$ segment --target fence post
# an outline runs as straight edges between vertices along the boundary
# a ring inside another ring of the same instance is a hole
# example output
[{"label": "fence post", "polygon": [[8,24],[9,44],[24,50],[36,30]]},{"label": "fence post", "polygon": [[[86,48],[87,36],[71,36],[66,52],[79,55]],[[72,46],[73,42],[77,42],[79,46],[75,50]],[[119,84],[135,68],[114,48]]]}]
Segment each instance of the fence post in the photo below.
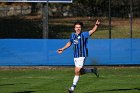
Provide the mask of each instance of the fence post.
[{"label": "fence post", "polygon": [[111,0],[109,0],[109,39],[111,39]]},{"label": "fence post", "polygon": [[49,33],[48,24],[48,0],[47,1],[43,7],[43,36],[44,40],[46,38],[48,38],[48,31]]},{"label": "fence post", "polygon": [[130,38],[132,38],[132,25],[133,13],[133,3],[132,5],[133,1],[131,0],[130,1],[130,16],[129,14],[130,20]]}]

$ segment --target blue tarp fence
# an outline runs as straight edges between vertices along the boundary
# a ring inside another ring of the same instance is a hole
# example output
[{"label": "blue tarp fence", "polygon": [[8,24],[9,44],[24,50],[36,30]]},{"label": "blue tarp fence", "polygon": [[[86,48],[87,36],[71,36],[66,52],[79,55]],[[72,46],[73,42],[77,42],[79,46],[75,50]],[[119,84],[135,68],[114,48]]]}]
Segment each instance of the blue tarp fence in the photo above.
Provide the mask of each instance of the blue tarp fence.
[{"label": "blue tarp fence", "polygon": [[[72,46],[68,49],[62,54],[57,54],[57,49],[63,47],[68,41],[68,39],[0,39],[0,66],[48,66],[55,66],[57,65],[64,66],[74,65],[73,60],[73,48]],[[85,65],[140,65],[140,39],[89,39],[88,43],[89,51],[89,56],[86,60]]]}]

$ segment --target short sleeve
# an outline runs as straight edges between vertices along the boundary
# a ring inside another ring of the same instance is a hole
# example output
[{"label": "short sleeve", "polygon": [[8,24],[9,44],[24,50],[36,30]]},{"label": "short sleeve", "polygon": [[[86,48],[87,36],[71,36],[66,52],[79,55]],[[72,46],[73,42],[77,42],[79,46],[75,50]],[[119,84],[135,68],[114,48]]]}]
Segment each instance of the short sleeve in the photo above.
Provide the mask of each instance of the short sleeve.
[{"label": "short sleeve", "polygon": [[89,38],[90,36],[89,31],[84,32],[81,34],[83,34],[85,38]]},{"label": "short sleeve", "polygon": [[73,43],[73,35],[72,33],[69,39],[70,42]]}]

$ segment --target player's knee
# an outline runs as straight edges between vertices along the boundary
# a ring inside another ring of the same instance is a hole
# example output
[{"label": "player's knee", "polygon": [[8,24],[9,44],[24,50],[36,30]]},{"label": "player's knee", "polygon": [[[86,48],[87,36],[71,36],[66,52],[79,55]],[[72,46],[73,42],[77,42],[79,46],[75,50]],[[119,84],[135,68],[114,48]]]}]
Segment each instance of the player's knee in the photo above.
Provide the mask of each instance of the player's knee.
[{"label": "player's knee", "polygon": [[75,75],[80,75],[80,70],[75,70]]},{"label": "player's knee", "polygon": [[75,71],[75,75],[81,75],[85,74],[85,69],[83,68],[79,69],[76,69]]}]

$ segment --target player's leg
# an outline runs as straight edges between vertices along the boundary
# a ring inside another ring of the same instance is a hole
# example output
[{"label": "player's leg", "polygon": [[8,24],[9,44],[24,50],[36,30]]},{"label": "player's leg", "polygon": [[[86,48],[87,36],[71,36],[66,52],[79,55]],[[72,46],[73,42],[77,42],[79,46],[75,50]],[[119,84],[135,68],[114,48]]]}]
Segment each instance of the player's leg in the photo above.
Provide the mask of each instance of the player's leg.
[{"label": "player's leg", "polygon": [[82,68],[80,71],[81,75],[83,74],[90,73],[94,73],[98,78],[99,76],[97,68]]},{"label": "player's leg", "polygon": [[80,69],[82,68],[76,67],[75,68],[75,75],[73,79],[73,83],[70,89],[69,88],[69,93],[72,93],[74,90],[77,84],[80,77]]},{"label": "player's leg", "polygon": [[[92,68],[85,68],[83,67],[85,62],[85,60],[87,58],[85,58],[81,60],[83,61],[83,63],[81,62],[83,64],[79,64],[83,66],[81,66],[82,68],[80,70],[80,75],[82,75],[88,73],[94,73],[97,77],[98,79],[99,76],[98,71],[96,67]],[[82,58],[84,57],[82,57],[80,57]]]},{"label": "player's leg", "polygon": [[85,57],[80,58],[82,57],[78,58],[74,58],[75,66],[75,75],[73,81],[73,83],[70,89],[69,88],[69,93],[73,93],[74,90],[76,86],[79,79],[81,73],[80,72],[80,71],[83,66]]}]

